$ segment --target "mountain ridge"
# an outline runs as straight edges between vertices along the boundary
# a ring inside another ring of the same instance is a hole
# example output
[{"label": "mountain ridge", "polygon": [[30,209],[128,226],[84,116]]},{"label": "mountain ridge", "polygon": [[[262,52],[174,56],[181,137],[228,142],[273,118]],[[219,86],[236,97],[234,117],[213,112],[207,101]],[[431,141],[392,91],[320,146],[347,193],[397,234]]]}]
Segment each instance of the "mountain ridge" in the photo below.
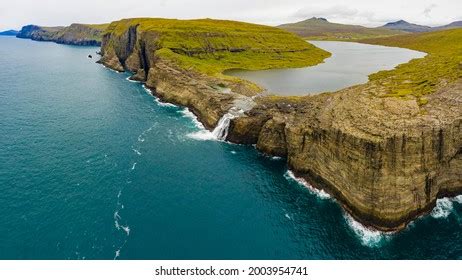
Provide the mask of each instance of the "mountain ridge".
[{"label": "mountain ridge", "polygon": [[420,25],[408,22],[404,20],[400,20],[393,22],[389,22],[382,26],[380,27],[383,28],[394,30],[398,30],[412,33],[415,32],[423,32],[430,31],[432,28],[430,26]]},{"label": "mountain ridge", "polygon": [[358,25],[351,25],[331,22],[324,18],[313,17],[305,20],[293,23],[279,25],[277,27],[296,34],[302,37],[310,39],[317,39],[324,40],[328,39],[341,40],[350,40],[372,38],[383,37],[404,34],[404,32],[382,28],[371,28]]}]

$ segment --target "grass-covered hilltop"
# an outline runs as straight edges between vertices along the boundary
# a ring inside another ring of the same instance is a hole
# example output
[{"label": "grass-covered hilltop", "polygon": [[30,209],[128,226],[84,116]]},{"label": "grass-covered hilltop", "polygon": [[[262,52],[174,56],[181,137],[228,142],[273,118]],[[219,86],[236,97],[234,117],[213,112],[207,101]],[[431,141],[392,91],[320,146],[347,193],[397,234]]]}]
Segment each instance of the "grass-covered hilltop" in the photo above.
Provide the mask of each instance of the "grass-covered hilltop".
[{"label": "grass-covered hilltop", "polygon": [[[155,37],[155,43],[154,56],[173,61],[181,67],[213,75],[221,74],[224,70],[236,68],[253,70],[273,68],[302,67],[318,64],[327,58],[330,54],[302,40],[296,36],[275,28],[259,25],[233,21],[205,19],[193,20],[159,19],[139,18],[141,19],[126,19],[111,23],[105,33],[112,37],[121,37],[131,29],[136,28],[137,33]],[[114,44],[114,40],[107,40],[104,50],[110,50]]]}]

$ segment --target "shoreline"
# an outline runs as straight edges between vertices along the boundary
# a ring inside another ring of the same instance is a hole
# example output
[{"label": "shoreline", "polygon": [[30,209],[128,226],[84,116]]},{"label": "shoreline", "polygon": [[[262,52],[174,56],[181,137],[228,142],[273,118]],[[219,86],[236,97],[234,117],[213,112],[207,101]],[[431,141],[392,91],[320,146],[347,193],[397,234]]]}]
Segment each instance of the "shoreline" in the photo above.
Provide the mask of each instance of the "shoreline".
[{"label": "shoreline", "polygon": [[[426,210],[410,214],[409,219],[405,219],[395,226],[385,227],[375,226],[377,224],[356,214],[352,207],[343,199],[341,195],[336,195],[332,189],[327,187],[322,187],[324,184],[308,177],[306,174],[302,175],[288,167],[286,174],[293,180],[307,188],[314,195],[322,199],[328,199],[332,200],[339,205],[348,217],[345,217],[348,223],[348,218],[362,227],[361,231],[367,231],[390,235],[398,233],[408,228],[410,224],[421,218],[430,216],[432,212],[437,206],[438,199],[455,199],[462,194],[457,192],[445,195],[438,196],[432,203],[428,204]],[[173,103],[163,100],[161,96],[157,95],[155,89],[147,86],[145,82],[131,78],[136,75],[131,73],[125,80],[135,83],[140,83],[145,90],[153,97],[155,98],[157,103],[161,106],[182,107],[187,110],[193,116],[189,116],[199,129],[203,129],[211,133],[214,127],[207,127],[200,119],[196,113],[187,106]],[[252,145],[254,149],[270,158],[276,157],[284,161],[288,164],[287,158],[269,154],[259,150],[256,145]],[[230,144],[243,145],[226,140],[215,139],[206,139],[206,140],[221,141]],[[101,63],[100,64],[105,68],[118,73],[124,73],[110,68]],[[355,232],[354,225],[350,225]]]},{"label": "shoreline", "polygon": [[[188,108],[209,132],[224,125],[224,130],[218,134],[231,143],[254,145],[262,153],[285,158],[289,167],[298,177],[302,177],[316,187],[327,191],[337,198],[352,215],[363,224],[385,231],[401,230],[411,221],[429,212],[435,206],[437,199],[448,194],[462,194],[462,99],[458,98],[462,89],[462,78],[451,83],[445,82],[435,83],[435,92],[422,98],[409,95],[404,98],[387,95],[389,89],[383,84],[394,79],[392,75],[402,68],[433,60],[430,50],[426,57],[403,64],[394,70],[379,72],[365,84],[350,87],[331,93],[300,97],[260,96],[262,89],[245,81],[227,78],[222,75],[212,75],[191,66],[195,63],[212,64],[219,62],[207,60],[203,61],[194,57],[159,45],[163,30],[152,31],[157,19],[129,19],[112,23],[102,42],[100,63],[113,70],[133,73],[132,79],[144,83],[159,100]],[[219,29],[221,21],[213,22],[224,36],[230,35]],[[190,21],[178,21],[171,24],[180,26]],[[191,63],[184,65],[185,59]],[[251,104],[246,104],[250,98]]]}]

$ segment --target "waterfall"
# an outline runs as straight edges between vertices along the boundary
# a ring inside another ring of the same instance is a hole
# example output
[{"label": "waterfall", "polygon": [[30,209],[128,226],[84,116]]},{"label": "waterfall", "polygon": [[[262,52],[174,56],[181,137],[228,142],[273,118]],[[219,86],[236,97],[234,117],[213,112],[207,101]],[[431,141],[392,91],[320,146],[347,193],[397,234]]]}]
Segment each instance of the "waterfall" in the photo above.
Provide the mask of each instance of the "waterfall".
[{"label": "waterfall", "polygon": [[[228,135],[229,127],[232,120],[245,114],[243,113],[249,110],[255,105],[252,99],[248,97],[241,96],[234,101],[234,106],[230,108],[228,112],[222,116],[214,130],[210,132],[204,128],[201,123],[199,126],[202,130],[188,134],[188,137],[199,140],[216,140],[225,141]],[[186,110],[188,116],[191,115],[193,119],[198,119],[188,110]]]},{"label": "waterfall", "polygon": [[220,119],[217,125],[213,131],[212,132],[213,135],[216,139],[221,140],[226,140],[227,134],[228,136],[228,131],[231,120],[235,118],[236,116],[233,114],[229,112],[228,112]]}]

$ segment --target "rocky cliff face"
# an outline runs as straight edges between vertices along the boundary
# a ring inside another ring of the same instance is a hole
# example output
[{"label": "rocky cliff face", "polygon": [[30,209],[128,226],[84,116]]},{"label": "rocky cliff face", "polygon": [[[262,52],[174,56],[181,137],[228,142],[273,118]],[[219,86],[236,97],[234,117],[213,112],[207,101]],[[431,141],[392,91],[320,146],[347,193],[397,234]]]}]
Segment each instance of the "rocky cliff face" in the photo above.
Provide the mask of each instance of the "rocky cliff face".
[{"label": "rocky cliff face", "polygon": [[30,39],[37,41],[52,41],[54,37],[57,33],[58,32],[64,29],[64,27],[42,27],[35,25],[29,25],[22,27],[22,28],[16,36],[19,38]]},{"label": "rocky cliff face", "polygon": [[[230,139],[237,140],[251,138],[262,152],[274,155],[286,156],[290,167],[296,175],[303,177],[317,187],[330,193],[343,204],[347,211],[359,220],[368,225],[383,230],[394,230],[403,228],[408,222],[433,208],[437,198],[462,194],[462,80],[452,85],[442,88],[431,97],[430,106],[420,108],[414,100],[404,101],[391,98],[377,98],[370,94],[378,90],[372,85],[357,86],[334,93],[305,98],[303,101],[294,103],[261,99],[258,106],[248,113],[249,117],[235,120],[230,133]],[[252,129],[242,127],[253,126]]]},{"label": "rocky cliff face", "polygon": [[212,129],[223,115],[233,106],[234,101],[245,96],[256,94],[255,90],[240,83],[233,83],[227,80],[184,69],[169,60],[156,56],[155,52],[159,47],[159,34],[155,32],[139,32],[136,24],[130,27],[119,36],[112,33],[105,34],[103,38],[100,63],[117,71],[129,71],[133,73],[132,79],[144,82],[146,86],[154,91],[156,95],[166,101],[190,108],[197,117],[207,128]]},{"label": "rocky cliff face", "polygon": [[43,27],[35,25],[28,25],[23,27],[16,36],[19,38],[25,38],[37,41],[51,41],[61,44],[89,46],[101,46],[101,40],[104,29],[102,25],[73,24],[67,27]]},{"label": "rocky cliff face", "polygon": [[[227,140],[244,144],[256,144],[257,149],[268,154],[286,157],[289,166],[296,175],[303,177],[317,187],[325,190],[333,195],[351,215],[365,224],[383,230],[395,230],[403,228],[409,221],[429,211],[435,204],[437,198],[462,193],[462,79],[452,84],[441,84],[437,92],[428,97],[428,104],[420,106],[415,99],[386,98],[384,86],[378,81],[345,89],[338,92],[301,98],[290,98],[261,96],[254,99],[255,106],[239,117],[232,120]],[[256,95],[259,91],[243,84],[198,73],[181,67],[167,59],[157,56],[155,51],[160,47],[159,34],[155,32],[140,32],[135,24],[119,34],[109,32],[103,36],[101,63],[118,71],[130,70],[134,74],[132,78],[143,82],[164,100],[190,108],[207,128],[212,129],[223,115],[242,97]]]}]

